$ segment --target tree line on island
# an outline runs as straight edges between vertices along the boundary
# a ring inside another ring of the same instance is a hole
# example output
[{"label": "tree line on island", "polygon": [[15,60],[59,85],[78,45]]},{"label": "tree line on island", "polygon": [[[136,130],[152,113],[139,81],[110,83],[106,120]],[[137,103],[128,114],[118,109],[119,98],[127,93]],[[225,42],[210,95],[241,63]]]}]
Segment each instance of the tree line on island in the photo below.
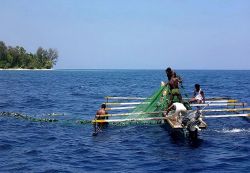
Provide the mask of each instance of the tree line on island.
[{"label": "tree line on island", "polygon": [[58,54],[57,50],[49,48],[48,50],[45,49],[41,47],[40,46],[34,54],[26,51],[23,47],[17,46],[16,47],[8,46],[2,41],[0,41],[0,68],[5,69],[13,69],[17,68],[28,69],[51,69],[56,63],[58,58]]}]

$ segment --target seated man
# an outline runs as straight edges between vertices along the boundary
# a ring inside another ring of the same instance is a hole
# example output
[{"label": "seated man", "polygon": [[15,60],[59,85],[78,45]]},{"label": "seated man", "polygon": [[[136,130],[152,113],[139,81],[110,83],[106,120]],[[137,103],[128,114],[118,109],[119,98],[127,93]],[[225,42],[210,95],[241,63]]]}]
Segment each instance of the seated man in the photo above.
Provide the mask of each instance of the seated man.
[{"label": "seated man", "polygon": [[193,95],[193,96],[190,100],[191,103],[199,103],[197,104],[205,103],[205,95],[203,91],[201,89],[199,84],[195,84],[195,89]]},{"label": "seated man", "polygon": [[166,117],[170,110],[175,110],[175,113],[172,115],[173,119],[173,120],[181,122],[182,120],[182,116],[185,116],[187,114],[187,110],[185,106],[181,103],[175,102],[177,103],[173,103],[168,109],[166,113]]}]

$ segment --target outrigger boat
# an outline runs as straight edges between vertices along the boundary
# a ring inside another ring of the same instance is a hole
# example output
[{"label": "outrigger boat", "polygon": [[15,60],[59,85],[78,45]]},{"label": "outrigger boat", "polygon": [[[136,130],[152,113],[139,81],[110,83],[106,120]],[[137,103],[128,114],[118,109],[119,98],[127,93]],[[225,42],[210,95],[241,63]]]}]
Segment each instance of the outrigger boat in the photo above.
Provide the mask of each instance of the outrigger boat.
[{"label": "outrigger boat", "polygon": [[[182,121],[176,121],[175,119],[171,118],[174,112],[170,112],[168,116],[163,116],[164,113],[166,113],[166,109],[170,103],[170,90],[169,85],[162,85],[152,96],[148,98],[138,97],[113,97],[109,96],[105,97],[105,103],[107,107],[106,110],[110,112],[105,115],[100,116],[108,119],[96,119],[92,120],[93,125],[94,123],[95,129],[93,135],[97,135],[100,130],[97,126],[99,124],[115,124],[119,123],[126,124],[132,123],[161,124],[161,126],[167,129],[172,134],[180,134],[186,137],[197,138],[198,132],[208,127],[203,118],[215,118],[238,117],[249,117],[250,114],[244,112],[249,112],[250,108],[245,108],[246,103],[240,103],[236,100],[226,97],[206,98],[206,102],[203,104],[190,104],[188,98],[184,98],[183,103],[187,109],[187,116],[183,117]],[[217,114],[221,112],[233,112],[236,114],[227,114],[225,115]],[[175,96],[173,102],[180,102]],[[212,113],[218,113],[214,115],[208,115],[212,112]],[[211,109],[212,106],[216,109]],[[123,111],[130,110],[126,112]],[[116,112],[114,113],[109,113],[111,112]]]}]

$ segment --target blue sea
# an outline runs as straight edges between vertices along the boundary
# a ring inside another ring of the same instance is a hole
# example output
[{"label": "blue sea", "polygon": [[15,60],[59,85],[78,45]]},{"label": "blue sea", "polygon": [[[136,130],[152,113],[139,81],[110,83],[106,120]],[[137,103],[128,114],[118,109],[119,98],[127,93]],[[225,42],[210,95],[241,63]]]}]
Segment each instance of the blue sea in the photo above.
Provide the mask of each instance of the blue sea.
[{"label": "blue sea", "polygon": [[[208,128],[200,133],[198,140],[194,142],[184,139],[173,138],[166,130],[159,125],[144,125],[110,126],[96,136],[92,136],[93,129],[91,123],[81,124],[77,122],[81,120],[91,120],[106,96],[128,96],[147,97],[160,87],[160,82],[166,80],[164,70],[61,70],[41,71],[0,71],[0,172],[73,172],[129,172],[133,173],[142,172],[249,172],[250,168],[250,120],[246,118],[227,118],[207,119]],[[199,83],[204,91],[207,97],[229,96],[250,104],[250,71],[198,70],[176,70],[182,76],[186,94],[191,96],[195,83]],[[56,119],[58,122],[34,121],[37,119]],[[33,119],[24,117],[33,117]]]}]

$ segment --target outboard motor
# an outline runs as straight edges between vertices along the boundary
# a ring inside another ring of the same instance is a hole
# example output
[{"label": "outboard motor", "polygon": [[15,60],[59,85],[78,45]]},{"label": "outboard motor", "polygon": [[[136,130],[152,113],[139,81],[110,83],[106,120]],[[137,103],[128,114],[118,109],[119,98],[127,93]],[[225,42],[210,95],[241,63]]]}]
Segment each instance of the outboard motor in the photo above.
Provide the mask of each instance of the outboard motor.
[{"label": "outboard motor", "polygon": [[195,111],[197,112],[192,112],[188,114],[184,117],[183,116],[182,124],[185,126],[189,133],[189,137],[192,139],[197,139],[198,135],[198,131],[200,131],[200,130],[199,126],[201,122],[200,121],[201,114],[200,111]]}]

